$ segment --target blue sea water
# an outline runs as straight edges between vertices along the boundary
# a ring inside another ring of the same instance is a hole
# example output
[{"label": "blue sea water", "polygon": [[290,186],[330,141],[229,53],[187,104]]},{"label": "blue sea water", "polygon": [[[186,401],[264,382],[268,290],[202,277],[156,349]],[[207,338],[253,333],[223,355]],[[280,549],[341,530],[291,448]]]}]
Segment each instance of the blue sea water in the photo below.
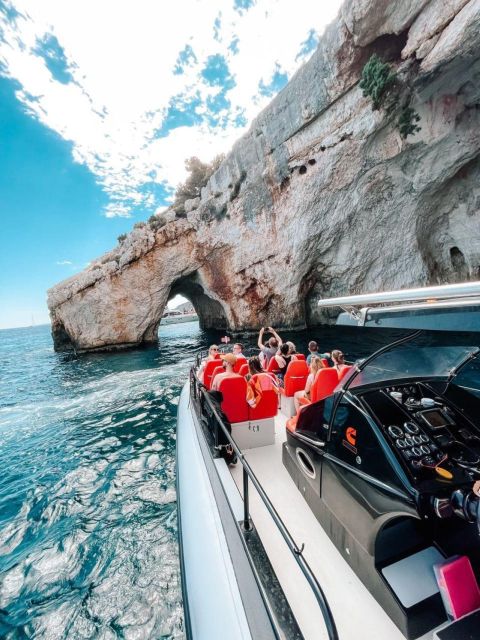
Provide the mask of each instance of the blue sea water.
[{"label": "blue sea water", "polygon": [[[53,640],[68,638],[125,639],[184,638],[178,555],[175,480],[175,426],[178,397],[195,353],[220,337],[200,330],[196,322],[161,327],[159,347],[114,353],[77,356],[54,353],[48,326],[0,331],[0,637],[8,639],[33,638]],[[309,335],[305,332],[288,335],[304,351],[308,338],[320,339],[321,349],[342,348],[349,360],[367,355],[399,334],[374,330],[326,328]]]}]

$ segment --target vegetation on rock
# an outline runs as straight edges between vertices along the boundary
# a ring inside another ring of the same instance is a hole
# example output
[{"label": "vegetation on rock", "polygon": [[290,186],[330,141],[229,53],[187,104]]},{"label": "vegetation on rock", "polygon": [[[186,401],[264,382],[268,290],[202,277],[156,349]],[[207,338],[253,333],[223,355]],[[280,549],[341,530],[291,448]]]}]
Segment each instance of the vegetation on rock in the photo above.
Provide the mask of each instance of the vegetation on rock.
[{"label": "vegetation on rock", "polygon": [[186,201],[200,196],[201,190],[207,183],[209,179],[219,167],[224,158],[224,154],[220,154],[215,157],[211,163],[204,163],[197,157],[193,156],[185,161],[185,167],[190,174],[185,182],[178,185],[173,206],[174,210],[178,213],[185,213],[185,208],[184,206]]},{"label": "vegetation on rock", "polygon": [[412,135],[421,130],[421,127],[417,123],[421,120],[419,115],[412,107],[406,106],[402,111],[398,122],[398,126],[400,133],[401,137],[405,139],[408,135]]},{"label": "vegetation on rock", "polygon": [[389,65],[381,60],[378,55],[373,54],[365,65],[362,71],[362,76],[360,86],[363,91],[363,95],[372,99],[374,111],[379,109],[386,94],[387,89],[395,82],[396,75]]},{"label": "vegetation on rock", "polygon": [[165,226],[166,222],[164,216],[155,214],[153,214],[148,220],[149,227],[156,231],[164,226]]},{"label": "vegetation on rock", "polygon": [[118,243],[121,244],[124,242],[127,237],[127,234],[125,233],[121,234],[120,234],[117,239]]}]

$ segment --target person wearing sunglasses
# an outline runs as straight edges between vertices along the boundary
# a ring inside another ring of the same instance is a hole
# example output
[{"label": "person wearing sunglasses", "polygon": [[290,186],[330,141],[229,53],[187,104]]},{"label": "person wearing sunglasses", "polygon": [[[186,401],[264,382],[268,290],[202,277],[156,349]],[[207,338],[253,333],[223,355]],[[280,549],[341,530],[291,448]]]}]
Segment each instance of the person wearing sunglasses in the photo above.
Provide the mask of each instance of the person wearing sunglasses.
[{"label": "person wearing sunglasses", "polygon": [[203,384],[204,381],[204,372],[207,362],[218,359],[219,355],[219,349],[217,345],[211,345],[208,350],[208,356],[202,362],[200,366],[197,374],[199,379]]}]

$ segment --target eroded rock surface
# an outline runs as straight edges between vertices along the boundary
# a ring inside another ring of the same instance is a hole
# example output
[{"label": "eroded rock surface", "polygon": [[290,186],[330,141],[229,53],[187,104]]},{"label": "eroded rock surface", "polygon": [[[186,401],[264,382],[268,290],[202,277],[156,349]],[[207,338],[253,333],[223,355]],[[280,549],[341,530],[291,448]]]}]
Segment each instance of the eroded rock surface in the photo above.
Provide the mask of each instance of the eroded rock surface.
[{"label": "eroded rock surface", "polygon": [[[148,226],[134,230],[120,246],[94,262],[88,269],[51,289],[48,299],[56,348],[72,345],[79,350],[136,345],[155,340],[161,315],[171,294],[181,293],[193,300],[204,326],[225,326],[238,331],[267,325],[298,327],[321,320],[315,305],[320,297],[480,278],[480,0],[410,0],[395,3],[384,0],[348,0],[334,23],[326,31],[314,55],[254,122],[246,135],[239,140],[203,190],[200,200],[188,201],[186,219],[176,219],[170,211],[155,232]],[[421,117],[421,131],[403,140],[398,129],[399,108],[374,111],[358,86],[362,67],[374,51],[390,63],[413,90],[411,104]]]}]

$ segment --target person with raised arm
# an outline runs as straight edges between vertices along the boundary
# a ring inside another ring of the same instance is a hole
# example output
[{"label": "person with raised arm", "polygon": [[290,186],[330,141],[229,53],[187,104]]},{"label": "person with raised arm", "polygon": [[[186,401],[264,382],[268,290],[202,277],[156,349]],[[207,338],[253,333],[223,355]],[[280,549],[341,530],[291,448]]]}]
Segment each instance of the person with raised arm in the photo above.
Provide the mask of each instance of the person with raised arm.
[{"label": "person with raised arm", "polygon": [[275,356],[279,347],[284,343],[280,337],[272,327],[268,327],[267,330],[273,335],[269,339],[264,345],[263,338],[265,330],[265,327],[261,327],[258,338],[258,346],[260,350],[260,356],[262,359],[262,365],[266,368],[269,363],[271,358]]}]

